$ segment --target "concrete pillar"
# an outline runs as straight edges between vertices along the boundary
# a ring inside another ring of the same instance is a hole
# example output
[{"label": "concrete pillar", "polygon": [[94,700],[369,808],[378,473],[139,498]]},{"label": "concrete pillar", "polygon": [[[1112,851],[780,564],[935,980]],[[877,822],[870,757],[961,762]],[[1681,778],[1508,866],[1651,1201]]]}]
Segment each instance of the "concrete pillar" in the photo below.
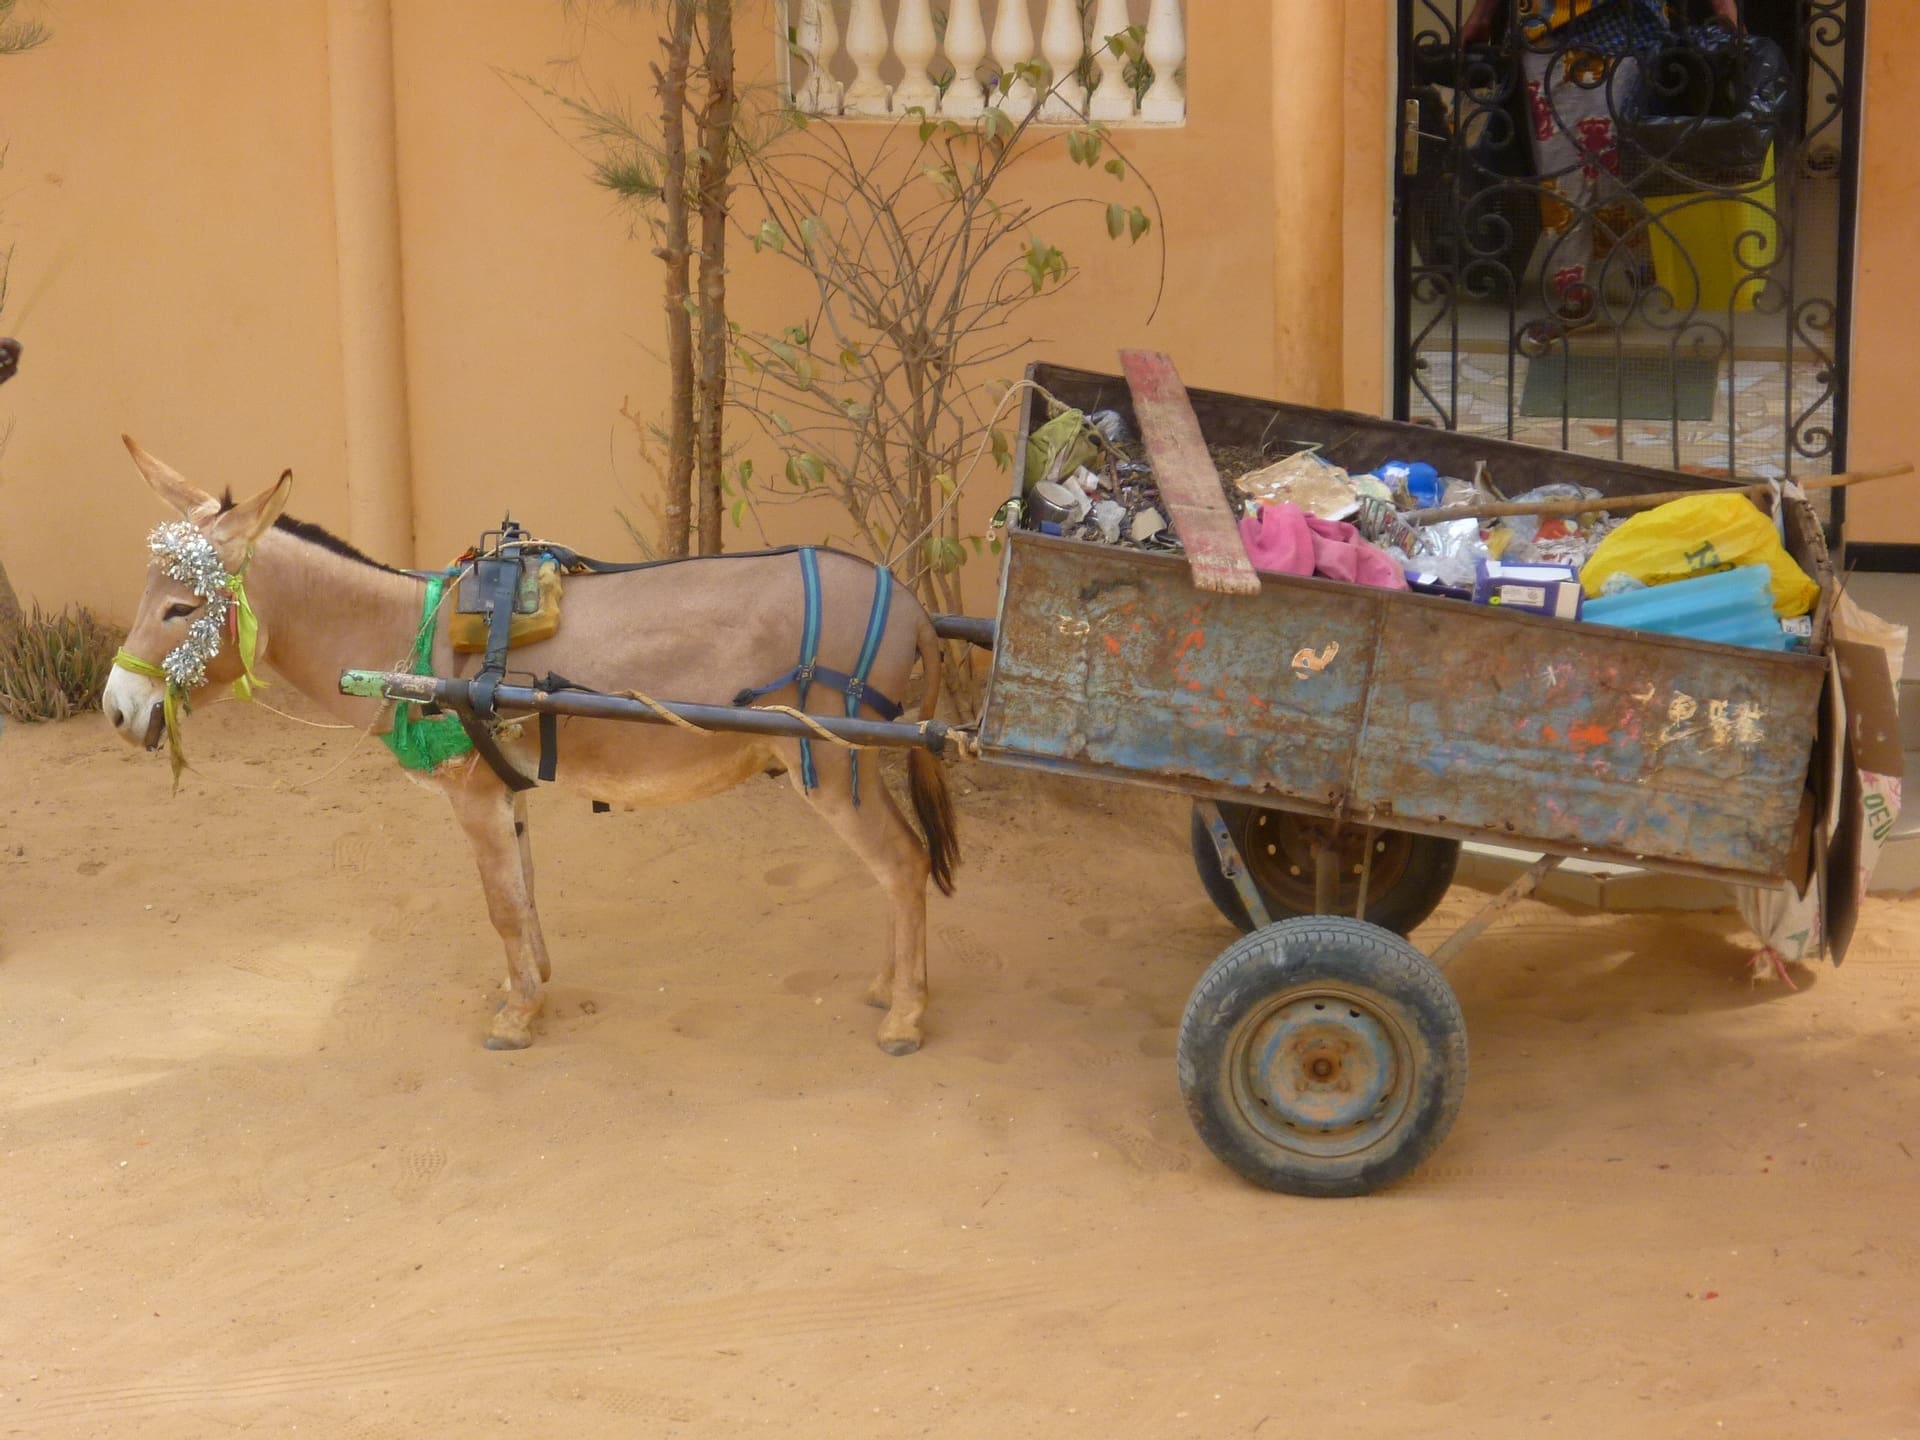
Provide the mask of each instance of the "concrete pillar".
[{"label": "concrete pillar", "polygon": [[1276,396],[1284,401],[1323,407],[1340,406],[1343,388],[1343,285],[1345,53],[1345,5],[1324,0],[1274,0],[1272,27],[1272,101],[1275,185]]},{"label": "concrete pillar", "polygon": [[334,195],[347,445],[347,483],[351,540],[377,558],[400,566],[414,563],[414,526],[402,294],[392,31],[389,0],[327,0]]}]

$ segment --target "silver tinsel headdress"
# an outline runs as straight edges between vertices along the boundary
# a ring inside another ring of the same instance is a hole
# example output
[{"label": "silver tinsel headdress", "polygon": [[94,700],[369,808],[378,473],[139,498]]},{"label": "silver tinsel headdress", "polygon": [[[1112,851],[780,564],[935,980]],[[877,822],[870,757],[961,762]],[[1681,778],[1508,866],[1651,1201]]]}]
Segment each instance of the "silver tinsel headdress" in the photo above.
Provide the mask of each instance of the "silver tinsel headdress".
[{"label": "silver tinsel headdress", "polygon": [[192,523],[182,520],[156,526],[147,540],[154,564],[171,578],[191,588],[206,604],[202,614],[191,623],[186,639],[165,657],[162,664],[167,680],[187,692],[206,682],[208,663],[219,654],[237,579],[224,570],[214,544]]}]

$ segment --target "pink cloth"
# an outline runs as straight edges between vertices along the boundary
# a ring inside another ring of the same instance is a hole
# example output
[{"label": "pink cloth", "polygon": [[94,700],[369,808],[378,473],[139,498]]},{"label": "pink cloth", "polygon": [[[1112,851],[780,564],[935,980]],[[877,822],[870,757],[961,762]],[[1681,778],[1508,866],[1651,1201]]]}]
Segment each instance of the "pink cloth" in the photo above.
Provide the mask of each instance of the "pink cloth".
[{"label": "pink cloth", "polygon": [[1305,514],[1297,505],[1263,506],[1240,520],[1240,533],[1247,553],[1257,570],[1301,576],[1316,575],[1344,582],[1405,591],[1409,588],[1401,566],[1389,555],[1362,539],[1354,526]]}]

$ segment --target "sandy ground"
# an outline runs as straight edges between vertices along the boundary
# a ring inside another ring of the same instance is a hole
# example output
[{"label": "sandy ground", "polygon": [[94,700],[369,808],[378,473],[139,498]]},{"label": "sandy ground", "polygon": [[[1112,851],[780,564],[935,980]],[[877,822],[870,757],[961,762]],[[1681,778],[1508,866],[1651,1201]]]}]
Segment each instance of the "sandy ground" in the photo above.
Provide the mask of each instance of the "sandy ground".
[{"label": "sandy ground", "polygon": [[[1186,1124],[1170,1057],[1189,987],[1230,938],[1191,874],[1177,799],[984,772],[959,787],[967,860],[959,899],[935,903],[929,1047],[907,1060],[882,1056],[860,996],[886,923],[869,882],[775,781],[684,811],[599,816],[559,795],[534,803],[555,983],[536,1047],[504,1056],[479,1046],[501,965],[463,849],[436,796],[399,779],[371,745],[311,793],[286,789],[334,767],[347,742],[227,705],[193,717],[188,748],[212,772],[169,799],[164,761],[123,751],[96,718],[0,736],[0,1434],[23,1436],[737,1436],[1601,1436],[1920,1436],[1920,905],[1874,901],[1846,966],[1800,973],[1801,993],[1748,982],[1745,937],[1733,916],[1581,916],[1533,905],[1484,939],[1455,970],[1474,1045],[1468,1102],[1450,1141],[1412,1181],[1365,1201],[1303,1202],[1251,1189],[1211,1159]],[[1458,889],[1422,936],[1429,944],[1480,897]]]}]

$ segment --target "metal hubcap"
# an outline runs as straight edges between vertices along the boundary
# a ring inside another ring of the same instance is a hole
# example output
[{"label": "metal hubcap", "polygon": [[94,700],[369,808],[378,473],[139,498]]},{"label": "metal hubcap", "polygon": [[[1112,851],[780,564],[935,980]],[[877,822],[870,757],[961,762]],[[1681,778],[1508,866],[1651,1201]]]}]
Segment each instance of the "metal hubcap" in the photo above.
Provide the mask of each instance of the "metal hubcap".
[{"label": "metal hubcap", "polygon": [[1364,994],[1335,986],[1317,986],[1277,996],[1244,1024],[1231,1050],[1231,1085],[1244,1117],[1270,1139],[1288,1149],[1326,1156],[1350,1154],[1369,1147],[1394,1130],[1406,1112],[1412,1073],[1410,1042],[1398,1021]]}]

